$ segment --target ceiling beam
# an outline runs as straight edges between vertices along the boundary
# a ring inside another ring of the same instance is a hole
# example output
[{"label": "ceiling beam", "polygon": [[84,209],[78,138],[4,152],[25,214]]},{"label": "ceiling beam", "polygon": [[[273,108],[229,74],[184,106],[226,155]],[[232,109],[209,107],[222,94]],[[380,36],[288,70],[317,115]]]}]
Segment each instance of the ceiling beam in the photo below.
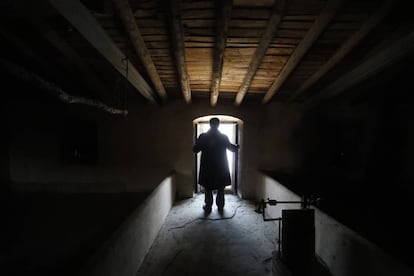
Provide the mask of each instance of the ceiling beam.
[{"label": "ceiling beam", "polygon": [[217,103],[222,75],[225,47],[226,49],[226,42],[228,33],[229,23],[231,18],[231,14],[233,2],[233,0],[217,0],[216,3],[217,18],[216,27],[216,40],[214,56],[213,71],[212,76],[211,95],[210,100],[211,106],[215,106]]},{"label": "ceiling beam", "polygon": [[173,41],[174,55],[181,86],[182,91],[184,98],[187,103],[191,103],[191,90],[189,80],[189,76],[187,70],[185,54],[184,36],[183,25],[182,27],[180,8],[181,0],[169,0],[170,21],[172,41]]},{"label": "ceiling beam", "polygon": [[[0,40],[13,47],[17,52],[19,57],[22,56],[31,63],[34,63],[36,67],[35,70],[36,72],[41,74],[48,79],[52,79],[57,82],[66,87],[71,86],[71,81],[68,77],[61,73],[61,71],[56,68],[57,65],[55,61],[40,53],[33,46],[28,40],[24,39],[20,36],[16,36],[20,32],[16,30],[13,31],[4,29],[6,25],[0,25]],[[7,58],[13,59],[17,58],[9,53],[9,54]],[[13,22],[7,25],[12,27]],[[49,69],[54,67],[54,70]]]},{"label": "ceiling beam", "polygon": [[[38,54],[33,48],[29,46],[29,43],[16,35],[18,32],[5,29],[5,25],[0,25],[0,37],[3,43],[7,41],[13,48],[19,52],[19,56],[23,55],[30,60],[36,63],[36,66],[43,71],[48,71],[46,70],[51,67],[51,63],[47,61],[46,58]],[[56,76],[55,71],[48,70],[52,76]]]},{"label": "ceiling beam", "polygon": [[328,2],[312,26],[301,41],[284,66],[269,90],[268,90],[263,99],[263,103],[269,102],[272,97],[278,92],[280,88],[302,59],[307,52],[309,50],[320,35],[327,27],[339,9],[343,2],[343,0],[329,0]]},{"label": "ceiling beam", "polygon": [[105,95],[109,94],[108,88],[104,85],[97,75],[90,67],[68,43],[64,41],[60,35],[47,24],[44,20],[27,15],[26,17],[29,21],[31,25],[35,27],[40,34],[54,47],[62,54],[65,56],[65,61],[71,65],[72,69],[77,71],[77,74],[87,86],[90,91],[97,97],[101,97]]},{"label": "ceiling beam", "polygon": [[49,0],[52,6],[76,28],[84,37],[88,41],[114,66],[116,70],[120,72],[131,84],[134,87],[148,100],[153,103],[156,103],[152,89],[132,64],[125,62],[125,56],[123,53],[112,40],[105,31],[91,14],[88,9],[77,0]]},{"label": "ceiling beam", "polygon": [[336,52],[328,61],[324,64],[295,91],[289,98],[288,102],[291,102],[298,98],[305,91],[319,80],[337,64],[357,45],[376,27],[391,10],[395,3],[395,0],[384,0],[381,6],[377,9],[375,13],[366,20],[363,24]]},{"label": "ceiling beam", "polygon": [[323,100],[332,98],[337,96],[359,83],[377,74],[396,63],[409,56],[414,54],[414,32],[411,31],[403,37],[394,41],[389,45],[385,45],[381,51],[373,50],[374,53],[370,53],[364,61],[321,91],[318,95],[313,98],[308,102],[307,106],[311,107]]},{"label": "ceiling beam", "polygon": [[243,80],[238,91],[236,95],[235,101],[235,105],[240,105],[243,100],[245,95],[250,87],[251,82],[255,75],[269,46],[278,29],[280,23],[282,18],[285,7],[285,0],[276,0],[274,4],[271,16],[267,24],[266,29],[261,38],[258,46],[256,49]]},{"label": "ceiling beam", "polygon": [[82,104],[91,106],[102,110],[111,114],[127,116],[129,110],[123,109],[119,109],[109,106],[102,102],[92,99],[81,97],[73,96],[67,93],[55,84],[48,81],[39,75],[33,72],[27,70],[19,65],[5,60],[0,58],[0,71],[4,71],[5,74],[9,74],[25,82],[27,82],[43,91],[47,92],[57,98],[63,102],[71,104]]},{"label": "ceiling beam", "polygon": [[128,0],[112,0],[112,1],[128,35],[131,42],[134,47],[135,51],[143,64],[158,94],[163,101],[167,100],[167,95],[164,87],[151,56],[139,29],[137,23],[133,14],[130,6]]}]

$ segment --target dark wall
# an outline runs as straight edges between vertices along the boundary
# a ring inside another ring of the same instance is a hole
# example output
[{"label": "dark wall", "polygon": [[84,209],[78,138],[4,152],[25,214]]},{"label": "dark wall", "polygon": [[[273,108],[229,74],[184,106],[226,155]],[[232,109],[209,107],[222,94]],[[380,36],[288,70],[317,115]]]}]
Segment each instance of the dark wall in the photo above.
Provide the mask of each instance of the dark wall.
[{"label": "dark wall", "polygon": [[410,80],[407,60],[344,93],[342,97],[326,102],[304,115],[303,123],[296,134],[300,137],[303,160],[301,169],[290,183],[301,193],[316,193],[324,198],[321,204],[322,209],[408,264],[413,254],[407,254],[414,243],[411,233],[414,229],[408,222],[412,216],[412,208],[409,203],[414,193],[414,179],[412,170],[414,163],[414,123],[414,98],[412,93],[414,86]]},{"label": "dark wall", "polygon": [[[113,187],[102,187],[107,182],[90,176],[95,174],[100,163],[98,159],[98,119],[105,115],[93,109],[79,106],[71,106],[63,104],[39,89],[18,80],[1,75],[0,79],[4,89],[1,120],[3,129],[0,150],[1,209],[2,225],[0,232],[0,262],[4,275],[74,275],[82,264],[113,232],[125,219],[146,197],[147,193],[113,193],[94,193],[97,192],[114,192]],[[56,191],[69,193],[50,193]],[[70,189],[71,184],[76,187]]]},{"label": "dark wall", "polygon": [[[171,168],[153,162],[147,150],[149,144],[154,144],[154,136],[147,131],[148,126],[140,126],[141,122],[135,118],[131,121],[130,117],[114,116],[95,108],[77,104],[72,105],[63,103],[43,90],[20,80],[4,78],[4,82],[13,88],[6,99],[6,108],[8,131],[5,136],[9,141],[7,148],[11,160],[6,164],[10,180],[10,189],[18,191],[58,192],[84,192],[91,193],[108,192],[145,191],[153,189],[162,179],[170,173]],[[147,116],[142,118],[143,121],[148,120]]]},{"label": "dark wall", "polygon": [[[98,169],[98,119],[99,113],[92,109],[88,109],[81,106],[68,106],[51,97],[33,87],[20,85],[15,91],[15,96],[9,99],[8,118],[9,130],[8,134],[10,158],[10,186],[19,189],[36,190],[36,184],[48,191],[47,185],[52,186],[61,183],[75,184],[83,182],[85,186],[79,188],[86,192],[94,182],[101,182],[90,175]],[[65,190],[64,186],[56,186],[54,191]],[[33,95],[28,95],[28,91]]]}]

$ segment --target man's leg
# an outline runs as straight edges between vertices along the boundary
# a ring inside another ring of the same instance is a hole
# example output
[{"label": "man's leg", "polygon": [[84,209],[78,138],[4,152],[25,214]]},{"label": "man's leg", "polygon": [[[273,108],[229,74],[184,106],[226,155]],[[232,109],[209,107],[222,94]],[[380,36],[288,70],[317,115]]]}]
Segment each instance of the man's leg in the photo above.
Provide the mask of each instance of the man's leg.
[{"label": "man's leg", "polygon": [[213,202],[213,195],[212,190],[205,189],[205,205],[203,207],[204,210],[207,211],[211,211],[212,206]]},{"label": "man's leg", "polygon": [[224,187],[217,189],[216,204],[219,210],[222,210],[224,207],[225,202],[224,197]]}]

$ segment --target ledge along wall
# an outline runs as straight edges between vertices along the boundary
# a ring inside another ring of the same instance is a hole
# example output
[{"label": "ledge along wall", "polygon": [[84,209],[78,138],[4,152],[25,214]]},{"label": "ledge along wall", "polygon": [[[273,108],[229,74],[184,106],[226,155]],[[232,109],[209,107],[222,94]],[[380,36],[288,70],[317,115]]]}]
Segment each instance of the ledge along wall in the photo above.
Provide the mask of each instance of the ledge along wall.
[{"label": "ledge along wall", "polygon": [[148,197],[102,246],[91,258],[81,270],[80,275],[86,275],[91,276],[95,275],[100,276],[104,275],[108,276],[112,275],[117,276],[130,276],[135,275],[158,233],[175,200],[176,189],[174,180],[176,176],[172,175],[164,179],[159,185]]},{"label": "ledge along wall", "polygon": [[[315,211],[315,253],[327,267],[333,276],[361,276],[372,275],[381,276],[394,275],[405,276],[413,275],[411,270],[378,247],[374,244],[347,227],[326,214],[317,208],[313,207]],[[257,200],[266,199],[267,198],[286,201],[300,201],[301,198],[274,179],[262,173],[262,178],[257,191]],[[266,209],[266,216],[271,217],[281,217],[281,209],[295,209],[300,208],[300,205],[290,204],[271,206]]]}]

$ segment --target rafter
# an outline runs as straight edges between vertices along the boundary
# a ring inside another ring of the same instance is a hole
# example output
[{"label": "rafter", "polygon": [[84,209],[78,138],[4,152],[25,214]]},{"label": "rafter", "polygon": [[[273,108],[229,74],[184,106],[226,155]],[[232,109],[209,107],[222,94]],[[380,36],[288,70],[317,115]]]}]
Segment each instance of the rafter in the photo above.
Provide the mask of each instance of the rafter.
[{"label": "rafter", "polygon": [[138,27],[130,6],[127,0],[112,0],[113,3],[123,23],[124,27],[137,54],[144,66],[161,99],[164,101],[166,100],[167,96],[165,89],[146,45],[144,40]]},{"label": "rafter", "polygon": [[174,53],[177,69],[179,75],[181,87],[184,98],[187,103],[191,103],[191,91],[187,69],[186,63],[185,52],[184,39],[184,35],[180,12],[180,8],[181,0],[168,0],[170,5],[169,5],[171,28],[171,32],[172,39],[174,43]]},{"label": "rafter", "polygon": [[[6,42],[15,48],[19,54],[19,56],[23,56],[27,59],[36,64],[36,72],[41,72],[44,76],[57,82],[65,86],[70,86],[71,81],[57,70],[50,70],[50,68],[53,68],[57,65],[51,59],[35,50],[28,41],[24,39],[20,36],[18,36],[18,32],[15,32],[5,29],[5,25],[0,25],[0,40]],[[13,58],[12,56],[9,58]]]},{"label": "rafter", "polygon": [[210,102],[212,106],[216,105],[218,99],[221,79],[222,75],[223,62],[224,58],[224,53],[226,46],[227,35],[228,35],[229,22],[231,18],[231,15],[233,0],[217,0],[216,2],[218,15],[218,19],[216,25],[216,40],[214,58],[212,79],[211,92]]},{"label": "rafter", "polygon": [[66,57],[66,61],[74,68],[79,72],[78,76],[79,75],[83,82],[87,84],[88,88],[98,97],[101,97],[108,93],[108,90],[101,82],[96,74],[85,62],[73,48],[59,36],[59,34],[54,30],[43,20],[38,17],[27,15],[25,19],[29,20],[30,24],[36,28],[42,36],[62,54]]},{"label": "rafter", "polygon": [[23,81],[31,84],[36,87],[40,88],[41,91],[44,91],[57,98],[63,102],[70,104],[82,104],[91,106],[102,110],[111,114],[118,115],[122,115],[126,116],[128,114],[128,110],[124,109],[119,109],[109,106],[102,102],[96,100],[83,97],[73,96],[67,93],[55,84],[48,81],[42,77],[33,72],[27,70],[19,65],[0,58],[0,71],[4,70],[6,74],[10,74],[15,77]]},{"label": "rafter", "polygon": [[329,0],[321,13],[315,21],[310,30],[306,34],[295,50],[289,58],[287,62],[282,69],[274,82],[271,87],[265,95],[263,99],[263,103],[267,103],[279,90],[282,85],[300,62],[301,60],[317,39],[320,35],[327,27],[339,9],[343,2],[343,0]]},{"label": "rafter", "polygon": [[246,93],[250,86],[251,82],[255,75],[269,46],[278,29],[280,23],[282,18],[285,7],[285,0],[277,0],[274,4],[272,13],[267,25],[266,29],[253,56],[251,61],[247,72],[241,84],[235,100],[235,105],[240,105]]},{"label": "rafter", "polygon": [[371,77],[414,53],[414,32],[412,31],[398,40],[391,43],[391,45],[386,45],[379,51],[375,49],[371,53],[367,55],[368,58],[331,84],[324,89],[307,104],[308,107],[313,106],[323,100],[335,97],[364,80],[365,80]]},{"label": "rafter", "polygon": [[100,52],[131,84],[134,87],[148,100],[153,103],[156,102],[153,95],[154,94],[152,89],[132,64],[125,65],[125,56],[122,52],[107,34],[91,14],[88,9],[81,4],[78,0],[49,0],[49,1],[63,17],[64,17]]},{"label": "rafter", "polygon": [[[40,53],[35,52],[33,48],[28,46],[28,45],[25,41],[20,38],[22,37],[18,37],[16,32],[11,32],[10,30],[4,29],[5,25],[0,25],[0,37],[2,41],[6,41],[11,44],[14,48],[18,50],[19,53],[28,58],[36,63],[37,67],[44,71],[45,71],[52,65],[42,56],[38,54]],[[54,71],[49,70],[52,75],[56,76]]]},{"label": "rafter", "polygon": [[299,97],[306,90],[314,84],[320,79],[328,72],[337,64],[359,43],[373,30],[390,11],[395,4],[395,0],[385,0],[382,4],[372,16],[368,19],[365,22],[352,36],[352,37],[347,40],[345,44],[342,45],[333,56],[310,77],[289,97],[289,102],[293,101]]}]

